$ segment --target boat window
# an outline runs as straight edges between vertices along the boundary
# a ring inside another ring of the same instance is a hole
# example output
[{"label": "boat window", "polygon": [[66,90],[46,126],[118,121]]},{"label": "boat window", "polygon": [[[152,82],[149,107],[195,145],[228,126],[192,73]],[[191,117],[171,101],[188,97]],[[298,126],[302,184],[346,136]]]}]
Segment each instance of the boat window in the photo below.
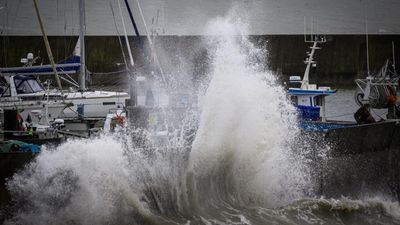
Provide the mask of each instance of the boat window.
[{"label": "boat window", "polygon": [[317,106],[322,106],[322,96],[318,96],[314,97],[314,105]]},{"label": "boat window", "polygon": [[32,78],[27,78],[25,77],[21,78],[15,77],[15,80],[14,78],[16,89],[18,94],[23,94],[34,93],[42,91],[44,91],[44,88],[40,85],[36,79]]},{"label": "boat window", "polygon": [[0,96],[5,97],[11,96],[11,94],[9,86],[7,82],[4,77],[1,76],[0,79]]},{"label": "boat window", "polygon": [[15,76],[14,78],[15,86],[17,87],[24,81],[20,79],[17,79]]},{"label": "boat window", "polygon": [[17,93],[20,94],[33,93],[33,92],[28,83],[23,81],[19,81],[21,82],[16,82],[20,84],[17,84]]},{"label": "boat window", "polygon": [[0,92],[2,97],[6,97],[11,96],[10,88],[7,86],[0,86]]},{"label": "boat window", "polygon": [[291,95],[290,100],[293,105],[298,105],[298,97],[296,96],[292,96]]},{"label": "boat window", "polygon": [[27,80],[27,81],[34,92],[37,92],[44,91],[44,88],[40,85],[38,81],[33,79],[31,79]]}]

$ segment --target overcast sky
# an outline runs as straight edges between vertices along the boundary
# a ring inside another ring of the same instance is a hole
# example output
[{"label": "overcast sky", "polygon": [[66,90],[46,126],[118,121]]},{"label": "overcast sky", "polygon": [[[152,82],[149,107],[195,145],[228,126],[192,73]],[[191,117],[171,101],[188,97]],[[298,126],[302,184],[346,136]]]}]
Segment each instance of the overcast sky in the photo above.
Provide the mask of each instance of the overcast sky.
[{"label": "overcast sky", "polygon": [[[400,0],[244,0],[240,1],[236,0],[139,0],[144,14],[145,20],[150,31],[159,35],[204,35],[204,28],[210,19],[225,15],[233,8],[239,9],[239,15],[249,26],[249,34],[304,34],[304,19],[306,18],[308,29],[313,21],[315,32],[330,34],[366,34],[366,21],[368,21],[368,33],[375,34],[400,34]],[[33,5],[33,0],[0,0],[0,34],[5,35],[41,35]],[[79,31],[78,0],[38,0],[46,31],[49,35],[77,35]],[[87,35],[116,35],[117,32],[111,10],[110,1],[116,13],[117,31],[122,32],[121,20],[118,11],[117,0],[85,0],[86,10]],[[143,23],[135,0],[129,0],[141,33],[145,33]],[[134,34],[123,0],[121,0],[125,20],[129,33]]]}]

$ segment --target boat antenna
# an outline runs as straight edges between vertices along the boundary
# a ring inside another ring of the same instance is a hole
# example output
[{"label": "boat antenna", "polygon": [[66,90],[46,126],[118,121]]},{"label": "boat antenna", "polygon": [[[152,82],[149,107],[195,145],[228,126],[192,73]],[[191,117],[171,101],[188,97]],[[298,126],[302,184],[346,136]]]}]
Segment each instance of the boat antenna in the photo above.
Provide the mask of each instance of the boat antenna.
[{"label": "boat antenna", "polygon": [[369,45],[368,30],[368,23],[366,20],[366,43],[367,59],[367,72],[368,76],[370,75],[370,71],[369,56]]},{"label": "boat antenna", "polygon": [[[312,44],[311,48],[310,46],[311,52],[307,52],[307,57],[304,62],[307,66],[304,72],[303,78],[301,82],[301,88],[304,89],[308,89],[309,85],[309,76],[311,68],[315,66],[316,64],[314,57],[316,53],[316,49],[317,50],[321,49],[318,45],[326,42],[326,37],[323,35],[318,35],[313,33],[313,26],[314,20],[313,22],[313,17],[311,17],[310,35],[310,39],[308,40],[306,32],[306,28],[304,28],[305,33],[304,34],[305,43],[312,43]],[[304,27],[306,27],[306,21],[304,18]]]},{"label": "boat antenna", "polygon": [[[142,21],[146,32],[146,36],[148,40],[152,56],[156,65],[157,66],[162,78],[162,80],[167,87],[167,81],[165,77],[165,75],[160,63],[157,55],[152,41],[149,35],[150,35],[144,17],[140,4],[138,0],[136,0],[137,5]],[[129,3],[127,0],[125,0],[125,3],[127,7],[131,19],[134,26],[135,28],[135,23],[133,18]]]},{"label": "boat antenna", "polygon": [[[117,0],[119,9],[119,11],[123,27],[126,44],[128,50],[130,65],[130,67],[129,68],[127,64],[126,67],[128,70],[130,82],[130,86],[129,90],[130,94],[130,105],[132,106],[136,106],[137,102],[136,83],[136,76],[134,72],[133,73],[134,65],[133,57],[132,55],[128,37],[123,16],[121,7],[120,0]],[[124,58],[125,62],[127,61]],[[136,25],[133,26],[136,27]]]},{"label": "boat antenna", "polygon": [[129,2],[126,0],[124,0],[126,7],[128,11],[129,16],[131,21],[136,35],[138,39],[139,45],[139,49],[140,47],[141,52],[143,55],[143,57],[145,57],[144,52],[145,52],[143,46],[142,40],[141,40],[139,31],[136,23],[134,19],[133,14],[130,7]]},{"label": "boat antenna", "polygon": [[364,6],[365,23],[366,41],[366,50],[367,54],[366,58],[367,62],[367,72],[368,76],[370,76],[370,72],[369,55],[369,42],[368,25],[368,19],[366,10],[367,6],[365,4]]},{"label": "boat antenna", "polygon": [[54,72],[56,81],[59,89],[62,90],[61,82],[57,71],[53,56],[48,39],[44,29],[43,23],[40,16],[40,12],[37,4],[37,0],[33,0],[34,5],[38,20],[43,37],[45,44],[46,49],[53,71]]},{"label": "boat antenna", "polygon": [[140,35],[135,21],[133,15],[128,1],[126,0],[124,0],[126,6],[131,20],[133,25],[136,36],[139,38],[139,43],[140,41]]},{"label": "boat antenna", "polygon": [[313,25],[314,25],[313,16],[311,16],[311,29],[310,33],[311,41],[315,41],[314,40]]},{"label": "boat antenna", "polygon": [[395,45],[393,40],[392,43],[392,59],[393,63],[392,61],[393,64],[392,65],[395,72],[396,70],[395,55]]},{"label": "boat antenna", "polygon": [[307,40],[306,31],[307,33],[306,28],[306,16],[304,16],[304,22],[303,26],[304,32],[304,40],[306,43]]},{"label": "boat antenna", "polygon": [[128,50],[130,65],[132,69],[134,65],[134,63],[133,58],[130,46],[129,41],[127,34],[127,30],[126,29],[124,20],[121,7],[120,2],[120,0],[117,0],[119,9],[119,11],[122,23],[124,34],[126,45]]},{"label": "boat antenna", "polygon": [[79,32],[80,46],[80,62],[81,66],[80,71],[79,82],[80,90],[83,91],[86,89],[86,83],[85,85],[86,79],[86,74],[85,55],[85,38],[84,31],[86,30],[85,17],[85,4],[84,0],[79,0],[79,16],[80,28]]},{"label": "boat antenna", "polygon": [[110,3],[110,7],[113,17],[114,24],[117,34],[118,34],[118,38],[122,54],[124,62],[125,68],[126,66],[126,71],[130,71],[129,70],[127,62],[125,53],[123,49],[123,46],[120,33],[118,29],[117,23],[116,22],[114,10],[112,5],[111,0],[110,0],[109,5]]}]

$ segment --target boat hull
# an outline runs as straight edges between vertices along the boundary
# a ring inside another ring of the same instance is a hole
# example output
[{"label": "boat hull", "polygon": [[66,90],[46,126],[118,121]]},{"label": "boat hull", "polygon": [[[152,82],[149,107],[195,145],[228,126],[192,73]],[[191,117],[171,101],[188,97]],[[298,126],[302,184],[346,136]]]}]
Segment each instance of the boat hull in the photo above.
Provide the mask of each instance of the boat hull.
[{"label": "boat hull", "polygon": [[72,103],[72,106],[66,108],[63,112],[63,118],[76,118],[80,116],[84,118],[105,118],[108,113],[113,109],[124,109],[126,100],[129,99],[129,94],[122,92],[109,92],[95,91],[93,92],[83,92],[71,93],[67,94],[65,101],[67,103]]},{"label": "boat hull", "polygon": [[314,145],[314,150],[321,150],[321,140],[323,140],[329,148],[324,156],[313,156],[319,158],[312,163],[317,191],[322,195],[326,197],[337,197],[346,196],[363,198],[366,193],[370,195],[380,195],[400,199],[400,125],[399,121],[386,121],[371,124],[351,126],[321,131],[306,131]]},{"label": "boat hull", "polygon": [[33,111],[34,110],[40,110],[43,116],[47,114],[48,118],[46,118],[50,121],[54,121],[52,120],[59,118],[64,110],[66,104],[54,102],[49,103],[37,102],[21,101],[23,102],[2,102],[0,103],[0,107],[4,110],[18,110],[20,115],[22,116],[23,120],[27,120],[29,113]]}]

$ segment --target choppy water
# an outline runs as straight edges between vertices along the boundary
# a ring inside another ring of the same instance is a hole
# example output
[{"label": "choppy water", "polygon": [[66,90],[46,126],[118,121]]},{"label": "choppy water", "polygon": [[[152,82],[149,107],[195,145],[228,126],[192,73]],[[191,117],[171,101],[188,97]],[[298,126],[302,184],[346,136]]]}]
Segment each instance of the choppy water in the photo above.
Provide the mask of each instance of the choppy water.
[{"label": "choppy water", "polygon": [[[307,156],[310,152],[294,142],[302,138],[297,128],[295,111],[286,98],[284,89],[276,82],[274,74],[264,70],[260,58],[266,55],[264,51],[254,47],[241,32],[244,26],[234,14],[225,18],[218,18],[209,23],[206,33],[218,35],[204,41],[213,51],[211,57],[212,69],[198,92],[201,97],[199,115],[188,113],[169,134],[160,146],[150,132],[130,129],[88,140],[71,140],[55,149],[45,149],[29,166],[9,180],[8,187],[12,193],[13,201],[2,213],[8,215],[5,224],[400,224],[400,208],[398,203],[376,196],[363,199],[325,199],[316,194]],[[317,152],[327,147],[321,145],[321,149],[312,149]],[[194,140],[190,137],[196,129]],[[167,124],[173,118],[167,118]]]}]

